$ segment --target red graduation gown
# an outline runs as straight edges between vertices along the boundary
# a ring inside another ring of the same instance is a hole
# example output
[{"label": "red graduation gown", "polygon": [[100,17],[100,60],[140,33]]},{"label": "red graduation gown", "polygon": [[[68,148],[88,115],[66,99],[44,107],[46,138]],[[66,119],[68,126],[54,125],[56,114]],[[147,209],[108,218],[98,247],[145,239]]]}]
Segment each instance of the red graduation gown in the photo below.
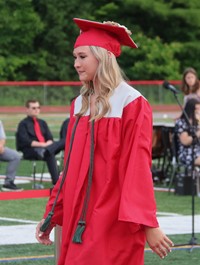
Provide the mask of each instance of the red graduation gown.
[{"label": "red graduation gown", "polygon": [[[89,166],[90,146],[90,131],[91,125],[89,121],[89,109],[85,116],[81,117],[76,130],[67,176],[61,193],[58,200],[52,222],[56,224],[62,225],[62,240],[61,253],[58,265],[140,265],[144,264],[144,249],[145,241],[144,226],[158,227],[158,223],[156,217],[156,206],[154,196],[151,168],[152,119],[152,112],[148,102],[139,92],[128,85],[123,81],[116,89],[110,100],[111,108],[111,112],[95,123],[94,135],[95,140],[94,170],[89,203],[86,218],[86,228],[82,236],[83,242],[82,244],[73,243],[72,240],[81,212],[86,190]],[[81,102],[81,95],[75,101],[71,108],[70,121],[66,143],[66,149],[65,160],[67,155],[71,133],[75,120],[74,114],[80,110]],[[50,210],[57,192],[60,181],[60,178],[53,191],[46,208],[45,217]]]}]

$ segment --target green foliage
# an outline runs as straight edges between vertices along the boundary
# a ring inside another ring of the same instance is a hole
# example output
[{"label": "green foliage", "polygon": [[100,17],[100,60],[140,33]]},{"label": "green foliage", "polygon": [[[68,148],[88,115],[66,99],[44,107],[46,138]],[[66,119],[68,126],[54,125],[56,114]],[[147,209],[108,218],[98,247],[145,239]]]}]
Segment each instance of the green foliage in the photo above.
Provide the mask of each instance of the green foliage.
[{"label": "green foliage", "polygon": [[77,75],[74,70],[72,53],[73,45],[79,30],[73,22],[73,17],[77,17],[100,21],[111,20],[127,26],[133,33],[133,38],[139,45],[139,50],[132,50],[128,48],[124,48],[124,56],[120,57],[119,61],[127,75],[132,79],[144,80],[153,79],[179,79],[185,67],[194,66],[199,72],[200,66],[199,58],[200,18],[200,2],[196,0],[184,1],[186,0],[173,0],[169,1],[157,0],[115,0],[110,2],[106,0],[98,1],[65,0],[55,2],[55,0],[0,0],[0,80],[77,80]]},{"label": "green foliage", "polygon": [[199,41],[195,41],[191,42],[187,42],[183,44],[181,49],[178,51],[177,51],[175,55],[178,60],[179,60],[180,64],[180,68],[181,72],[183,72],[185,68],[192,66],[193,67],[200,73],[200,71],[199,67],[200,67],[198,58],[200,58],[200,50]]},{"label": "green foliage", "polygon": [[70,101],[71,99],[79,94],[80,87],[64,87],[60,86],[58,87],[54,86],[44,87],[39,86],[35,87],[30,86],[26,87],[27,86],[15,87],[2,87],[4,86],[0,87],[1,93],[0,102],[0,106],[24,106],[24,104],[27,100],[31,98],[35,98],[39,100],[43,105],[70,105]]},{"label": "green foliage", "polygon": [[1,46],[0,55],[0,79],[3,80],[7,79],[10,80],[23,80],[27,78],[25,73],[21,69],[29,64],[36,63],[37,59],[34,53],[34,39],[38,33],[42,31],[43,26],[38,15],[34,11],[32,6],[31,1],[23,0],[18,1],[12,0],[8,1],[4,0],[0,2],[0,48]]},{"label": "green foliage", "polygon": [[174,54],[180,50],[181,44],[177,43],[167,44],[162,43],[162,40],[158,36],[153,40],[147,37],[141,33],[135,35],[135,39],[137,40],[138,48],[137,50],[133,50],[129,51],[124,49],[124,53],[121,58],[121,64],[124,70],[126,68],[126,72],[128,76],[131,80],[139,80],[143,75],[143,79],[148,79],[152,80],[159,79],[163,80],[163,77],[167,79],[175,80],[180,78],[179,71],[179,61],[175,59]]},{"label": "green foliage", "polygon": [[111,3],[108,3],[99,8],[96,12],[96,15],[99,17],[107,17],[107,14],[112,13],[114,13],[118,11],[119,8],[120,7],[113,2],[109,2]]}]

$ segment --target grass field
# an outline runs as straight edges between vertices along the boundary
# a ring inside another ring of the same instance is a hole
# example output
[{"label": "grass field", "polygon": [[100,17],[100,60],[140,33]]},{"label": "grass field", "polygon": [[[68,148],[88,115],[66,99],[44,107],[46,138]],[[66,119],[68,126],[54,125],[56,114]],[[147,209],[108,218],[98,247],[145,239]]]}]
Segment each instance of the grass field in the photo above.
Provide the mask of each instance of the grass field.
[{"label": "grass field", "polygon": [[[6,264],[15,265],[13,264],[28,265],[36,264],[45,265],[55,264],[54,257],[54,246],[47,247],[36,244],[25,244],[21,245],[0,245],[0,264]],[[26,224],[22,221],[30,220],[37,222],[41,219],[48,198],[39,198],[35,199],[7,200],[1,202],[0,213],[0,217],[20,219],[20,222],[0,220],[0,226],[8,226]],[[188,249],[183,246],[181,249],[175,249],[163,260],[160,259],[148,250],[145,253],[145,265],[163,265],[167,264],[180,265],[195,265],[199,264],[200,248]],[[191,215],[191,196],[182,196],[171,193],[156,191],[155,193],[158,212],[164,212],[175,213],[185,215]],[[7,143],[8,146],[15,148],[15,140],[14,136],[17,124],[25,116],[21,114],[10,115],[0,114],[0,118],[4,124],[8,138]],[[43,114],[40,116],[47,121],[56,139],[59,133],[59,129],[62,122],[66,117],[65,112],[60,114]],[[31,164],[27,161],[22,161],[17,173],[18,175],[27,176],[31,176]],[[186,245],[191,239],[191,234],[182,235],[174,235],[169,237],[177,244],[181,244]],[[195,197],[195,214],[200,214],[200,198]],[[32,182],[20,185],[25,189],[32,189]],[[0,168],[0,174],[4,174],[6,163],[1,163]],[[46,189],[51,187],[51,183],[47,182],[44,184]],[[39,172],[41,171],[42,163],[39,162],[37,166]],[[198,243],[200,243],[200,234],[197,233]]]},{"label": "grass field", "polygon": [[[8,264],[12,265],[16,264],[23,265],[54,265],[55,263],[53,255],[54,251],[53,246],[48,247],[37,244],[27,244],[25,245],[17,245],[5,246],[1,246],[0,255],[0,264]],[[184,248],[177,250],[174,249],[166,258],[162,260],[150,251],[145,251],[145,265],[165,265],[169,264],[182,265],[198,265],[199,263],[200,249],[188,249]],[[187,236],[183,236],[179,238],[180,243],[184,243],[187,242]],[[13,260],[8,258],[13,257],[13,253],[15,253]],[[171,238],[173,239],[177,238],[177,236]]]}]

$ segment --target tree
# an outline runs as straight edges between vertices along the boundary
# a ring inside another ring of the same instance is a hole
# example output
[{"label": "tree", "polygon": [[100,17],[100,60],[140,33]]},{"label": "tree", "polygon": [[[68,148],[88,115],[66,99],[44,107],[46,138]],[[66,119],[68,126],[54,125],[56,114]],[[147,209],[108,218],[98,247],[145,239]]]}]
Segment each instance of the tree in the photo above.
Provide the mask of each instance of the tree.
[{"label": "tree", "polygon": [[33,10],[31,2],[26,0],[11,0],[7,1],[3,0],[0,3],[0,65],[0,80],[23,80],[27,78],[27,73],[25,68],[29,65],[35,64],[37,63],[37,59],[34,54],[34,48],[33,44],[35,36],[42,31],[43,27],[39,17]]},{"label": "tree", "polygon": [[[126,25],[133,33],[133,39],[140,44],[139,51],[127,51],[127,54],[126,59],[120,59],[122,62],[124,70],[129,73],[130,70],[136,79],[157,79],[162,78],[175,79],[180,77],[184,68],[190,66],[194,66],[197,70],[200,69],[200,64],[199,60],[200,48],[198,44],[200,36],[200,2],[196,0],[187,1],[183,0],[133,0],[118,0],[110,3],[106,2],[97,9],[95,13],[97,20],[105,20],[104,17],[109,17],[109,20],[117,21],[121,24]],[[146,43],[150,45],[148,50]],[[144,39],[140,39],[142,35]]]},{"label": "tree", "polygon": [[78,27],[73,22],[73,17],[77,17],[99,21],[112,20],[128,27],[133,33],[132,37],[139,45],[139,49],[135,50],[123,48],[124,54],[119,58],[119,62],[130,79],[176,79],[180,77],[185,67],[192,66],[198,70],[200,67],[199,57],[200,53],[200,47],[198,44],[200,36],[200,2],[196,0],[184,1],[186,0],[115,0],[111,1],[105,0],[98,1],[90,0],[83,1],[79,0],[64,0],[60,1],[50,0],[0,0],[0,80],[77,80],[77,75],[74,70],[72,53],[73,45],[79,31]]},{"label": "tree", "polygon": [[142,76],[144,80],[154,80],[171,79],[175,80],[180,78],[179,70],[180,62],[175,58],[175,54],[180,48],[180,43],[164,44],[159,37],[152,39],[145,36],[141,33],[135,35],[135,39],[137,40],[138,49],[131,49],[124,48],[124,52],[121,57],[119,61],[123,68],[126,69],[126,73],[130,80],[140,80]]},{"label": "tree", "polygon": [[[59,1],[55,2],[55,0],[32,0],[33,5],[35,10],[39,16],[44,25],[43,31],[38,34],[35,40],[35,50],[38,55],[38,57],[41,60],[38,66],[36,76],[39,76],[39,79],[58,80],[72,80],[77,78],[73,65],[73,57],[72,52],[73,48],[73,44],[78,33],[78,30],[74,24],[72,20],[75,14],[78,16],[87,9],[83,7],[91,5],[78,0],[75,1],[71,0]],[[81,12],[76,10],[80,10],[80,6],[83,8]]]}]

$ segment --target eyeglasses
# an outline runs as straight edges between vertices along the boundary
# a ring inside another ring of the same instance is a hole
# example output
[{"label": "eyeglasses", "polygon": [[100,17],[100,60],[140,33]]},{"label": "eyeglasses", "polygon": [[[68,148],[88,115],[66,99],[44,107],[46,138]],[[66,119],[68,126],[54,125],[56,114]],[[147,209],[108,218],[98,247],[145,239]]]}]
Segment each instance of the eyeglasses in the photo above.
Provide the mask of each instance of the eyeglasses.
[{"label": "eyeglasses", "polygon": [[40,106],[36,107],[29,107],[34,110],[39,109],[40,109]]}]

